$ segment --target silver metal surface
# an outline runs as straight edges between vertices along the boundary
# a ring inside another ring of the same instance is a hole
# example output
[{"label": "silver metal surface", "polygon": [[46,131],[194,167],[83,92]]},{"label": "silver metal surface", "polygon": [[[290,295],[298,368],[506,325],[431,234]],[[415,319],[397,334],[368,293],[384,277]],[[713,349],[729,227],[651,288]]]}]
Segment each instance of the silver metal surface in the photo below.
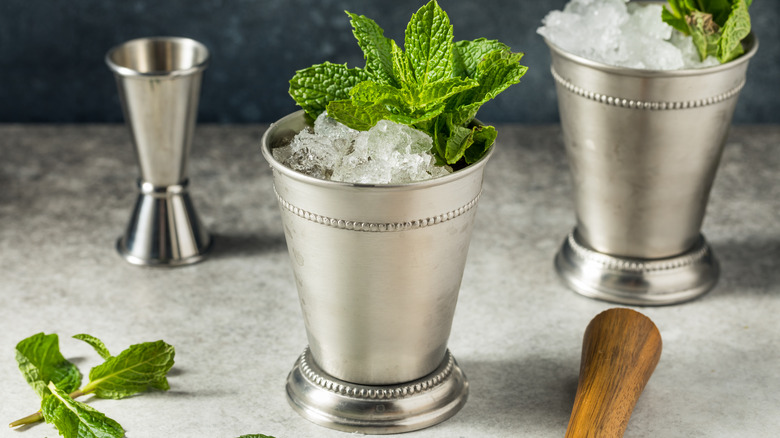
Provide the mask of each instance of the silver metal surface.
[{"label": "silver metal surface", "polygon": [[157,188],[148,183],[143,183],[139,180],[139,195],[125,234],[117,240],[117,250],[129,263],[147,266],[175,266],[191,264],[202,260],[207,252],[211,249],[212,241],[206,230],[201,227],[188,192],[186,180],[180,185]]},{"label": "silver metal surface", "polygon": [[[573,182],[578,237],[586,247],[603,254],[626,260],[654,260],[678,257],[691,251],[699,240],[709,194],[717,169],[739,92],[744,85],[748,62],[757,50],[758,42],[752,34],[745,41],[746,54],[727,64],[700,69],[665,71],[640,70],[603,65],[565,52],[548,41],[552,57],[552,74],[556,81],[559,109],[568,159]],[[679,277],[680,284],[667,285],[676,292],[688,286],[703,293],[698,287],[698,279]],[[629,303],[622,290],[615,290],[611,301]],[[589,294],[577,286],[583,282],[566,277],[565,282],[579,292]],[[563,275],[584,275],[582,269],[558,271]],[[610,294],[608,284],[599,287],[605,295]],[[714,286],[716,278],[704,283]],[[709,270],[710,275],[717,275],[717,270]]]},{"label": "silver metal surface", "polygon": [[396,385],[417,380],[435,371],[443,361],[464,269],[487,156],[479,162],[445,177],[405,185],[361,185],[319,180],[291,170],[274,159],[270,149],[284,143],[305,126],[303,112],[297,112],[278,121],[263,135],[263,154],[273,168],[275,190],[279,201],[288,249],[294,272],[313,362],[325,373],[335,379],[361,385]]},{"label": "silver metal surface", "polygon": [[130,263],[152,266],[177,266],[200,261],[211,246],[211,238],[199,222],[186,189],[187,174],[186,169],[195,126],[202,74],[208,63],[209,52],[201,43],[187,38],[167,37],[153,37],[132,40],[111,49],[104,58],[115,76],[126,123],[130,130],[140,171],[139,197],[125,235],[117,243],[118,250]]},{"label": "silver metal surface", "polygon": [[711,289],[717,282],[719,271],[719,265],[704,237],[700,237],[691,249],[681,254],[670,258],[649,260],[615,257],[595,251],[587,247],[580,241],[576,232],[572,232],[565,240],[555,259],[555,266],[559,276],[568,287],[586,296],[602,300],[632,305],[663,305],[680,303],[695,298]]},{"label": "silver metal surface", "polygon": [[432,373],[417,380],[399,385],[369,386],[350,383],[333,378],[322,371],[311,358],[311,353],[308,348],[297,361],[287,380],[288,401],[297,412],[307,419],[320,425],[348,432],[372,434],[391,434],[412,431],[438,424],[456,414],[466,402],[469,387],[466,378],[452,356],[448,351],[444,360]]}]

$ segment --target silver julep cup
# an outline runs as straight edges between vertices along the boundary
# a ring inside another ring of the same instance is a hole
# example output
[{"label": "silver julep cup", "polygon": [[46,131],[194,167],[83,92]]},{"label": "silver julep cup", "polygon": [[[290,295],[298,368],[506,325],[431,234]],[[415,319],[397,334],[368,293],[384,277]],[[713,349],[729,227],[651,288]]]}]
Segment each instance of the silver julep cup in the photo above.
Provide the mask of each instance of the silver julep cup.
[{"label": "silver julep cup", "polygon": [[287,379],[288,401],[302,416],[320,425],[346,431],[377,434],[404,432],[434,425],[454,415],[466,402],[468,382],[446,347],[448,341],[481,189],[484,169],[488,157],[457,172],[432,180],[400,185],[362,185],[320,180],[291,170],[273,158],[272,148],[282,145],[307,125],[302,111],[280,119],[267,130],[262,139],[262,152],[273,169],[273,177],[309,344]]},{"label": "silver julep cup", "polygon": [[577,224],[556,256],[555,263],[559,275],[569,287],[586,296],[624,304],[647,305],[673,304],[692,299],[710,290],[718,282],[719,266],[701,231],[707,202],[739,94],[745,83],[748,62],[757,50],[758,42],[751,34],[745,41],[746,54],[728,63],[708,68],[671,71],[650,71],[609,66],[568,53],[548,41],[567,156],[573,181]]},{"label": "silver julep cup", "polygon": [[174,266],[190,264],[201,260],[211,247],[211,237],[199,221],[188,192],[187,163],[196,121],[202,74],[208,63],[209,53],[205,46],[191,39],[174,37],[152,37],[132,40],[112,48],[104,59],[115,76],[126,123],[130,130],[140,171],[138,198],[126,231],[117,243],[117,250],[130,263],[148,266]]}]

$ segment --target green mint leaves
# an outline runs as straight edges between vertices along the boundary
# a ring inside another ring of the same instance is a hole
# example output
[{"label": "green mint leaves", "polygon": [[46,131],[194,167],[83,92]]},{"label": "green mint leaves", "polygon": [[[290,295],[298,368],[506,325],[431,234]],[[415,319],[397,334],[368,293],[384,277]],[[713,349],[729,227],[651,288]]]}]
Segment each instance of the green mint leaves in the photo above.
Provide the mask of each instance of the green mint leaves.
[{"label": "green mint leaves", "polygon": [[355,85],[369,78],[369,74],[364,70],[355,68],[351,69],[344,65],[327,62],[299,71],[290,82],[290,94],[294,99],[308,114],[314,118],[325,110],[328,103],[335,100],[345,99],[349,98],[349,90]]},{"label": "green mint leaves", "polygon": [[108,349],[101,340],[93,336],[86,334],[78,334],[73,336],[73,338],[84,341],[93,347],[98,354],[105,360],[106,360],[112,357]]},{"label": "green mint leaves", "polygon": [[124,430],[117,422],[85,404],[75,401],[65,392],[51,383],[47,386],[51,393],[43,399],[41,410],[46,421],[54,425],[63,437],[94,438],[111,438],[124,436]]},{"label": "green mint leaves", "polygon": [[166,376],[174,363],[174,348],[162,341],[150,342],[133,345],[116,356],[112,356],[102,341],[90,335],[82,334],[74,336],[92,346],[105,362],[93,368],[89,375],[90,382],[79,390],[82,375],[76,367],[65,359],[60,352],[57,335],[38,333],[17,344],[16,355],[20,370],[28,382],[42,398],[41,411],[12,423],[11,427],[32,423],[43,419],[57,428],[61,435],[67,438],[103,438],[124,436],[124,431],[118,423],[93,408],[73,399],[90,393],[100,398],[120,399],[152,388],[163,390],[170,389]]},{"label": "green mint leaves", "polygon": [[750,32],[751,26],[748,8],[753,0],[668,0],[668,5],[662,12],[662,20],[682,33],[691,36],[702,61],[709,56],[714,56],[722,63],[732,60],[744,53],[741,42]]},{"label": "green mint leaves", "polygon": [[75,391],[80,386],[81,374],[76,366],[65,359],[60,352],[58,336],[54,334],[46,335],[42,332],[20,341],[16,347],[16,358],[19,368],[26,380],[39,396],[43,397],[49,393],[47,387],[49,382],[53,382],[60,388],[67,392]]},{"label": "green mint leaves", "polygon": [[528,68],[519,64],[522,54],[513,52],[503,43],[482,38],[472,41],[454,41],[453,28],[446,13],[435,0],[431,0],[411,17],[404,35],[404,48],[399,47],[394,40],[385,37],[383,29],[369,18],[348,12],[355,37],[364,55],[366,66],[361,69],[326,62],[297,72],[290,82],[290,94],[312,119],[325,111],[332,118],[354,129],[367,130],[383,119],[408,125],[427,133],[434,139],[433,151],[440,165],[470,164],[480,159],[495,141],[496,133],[494,127],[475,124],[473,120],[481,106],[512,85],[519,82]]}]

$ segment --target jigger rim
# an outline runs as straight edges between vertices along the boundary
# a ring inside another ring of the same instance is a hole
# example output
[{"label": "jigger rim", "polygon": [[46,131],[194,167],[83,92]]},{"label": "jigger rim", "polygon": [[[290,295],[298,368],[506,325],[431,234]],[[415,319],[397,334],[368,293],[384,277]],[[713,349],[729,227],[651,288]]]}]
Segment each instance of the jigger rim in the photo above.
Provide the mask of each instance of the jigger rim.
[{"label": "jigger rim", "polygon": [[[151,37],[143,37],[131,39],[116,45],[109,49],[104,58],[105,62],[112,71],[121,76],[126,77],[169,77],[189,75],[203,70],[208,67],[210,60],[210,52],[204,44],[191,38],[175,36],[153,36]],[[182,46],[190,46],[202,54],[202,59],[198,62],[186,68],[167,70],[163,70],[141,71],[116,63],[113,58],[117,52],[129,46],[139,44],[152,42],[169,42],[178,44]]]}]

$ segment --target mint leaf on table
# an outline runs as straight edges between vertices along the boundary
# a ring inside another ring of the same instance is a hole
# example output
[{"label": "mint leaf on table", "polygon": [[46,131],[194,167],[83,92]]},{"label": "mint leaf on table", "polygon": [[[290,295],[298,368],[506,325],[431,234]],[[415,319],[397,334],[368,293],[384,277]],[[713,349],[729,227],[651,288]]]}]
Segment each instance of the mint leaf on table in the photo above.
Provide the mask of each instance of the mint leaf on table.
[{"label": "mint leaf on table", "polygon": [[453,28],[448,17],[435,0],[431,0],[411,17],[405,31],[403,50],[395,41],[384,36],[384,30],[371,19],[348,12],[358,44],[363,51],[366,64],[364,69],[325,63],[298,71],[290,82],[290,94],[312,120],[327,110],[328,116],[354,129],[367,131],[382,119],[411,126],[428,134],[434,139],[433,152],[438,164],[470,164],[482,157],[495,141],[495,128],[473,126],[473,120],[481,106],[511,85],[519,82],[528,68],[519,64],[522,53],[512,53],[508,46],[497,41],[481,38],[471,41],[453,42]]},{"label": "mint leaf on table", "polygon": [[73,338],[84,341],[93,347],[98,354],[105,360],[106,360],[112,357],[109,351],[103,342],[99,339],[93,336],[86,334],[79,334],[73,336]]},{"label": "mint leaf on table", "polygon": [[74,400],[65,392],[50,383],[47,389],[52,393],[44,398],[41,409],[46,422],[54,425],[63,437],[68,438],[119,438],[125,435],[124,429],[115,421],[92,407]]},{"label": "mint leaf on table", "polygon": [[[59,351],[56,335],[45,335],[41,333],[20,342],[17,348],[17,359],[25,377],[43,398],[41,411],[10,423],[11,428],[44,420],[56,426],[63,436],[85,438],[122,436],[123,432],[118,424],[92,408],[72,400],[80,396],[92,393],[101,398],[120,399],[152,388],[167,390],[169,386],[166,375],[173,365],[175,352],[174,348],[162,341],[150,342],[133,345],[114,358],[103,342],[94,336],[84,334],[73,336],[90,344],[105,359],[104,363],[93,368],[90,373],[90,382],[81,389],[77,389],[80,384],[81,374],[75,366],[64,360]],[[49,384],[40,383],[50,377]],[[57,394],[52,394],[52,388],[57,390]],[[122,434],[114,435],[119,430]]]},{"label": "mint leaf on table", "polygon": [[133,345],[115,357],[110,357],[102,364],[91,369],[89,376],[90,382],[80,391],[85,394],[93,393],[100,398],[120,399],[152,388],[163,390],[168,390],[169,386],[166,375],[174,363],[175,350],[172,346],[162,341],[157,341]]},{"label": "mint leaf on table", "polygon": [[751,26],[748,8],[753,0],[668,0],[667,7],[662,10],[662,20],[685,35],[690,35],[699,54],[700,60],[704,60],[709,56],[714,56],[722,63],[732,60],[744,53],[741,41],[749,35]]},{"label": "mint leaf on table", "polygon": [[38,333],[19,342],[16,347],[16,359],[20,369],[26,380],[41,398],[49,393],[47,387],[48,383],[53,382],[65,391],[70,392],[75,390],[80,386],[81,374],[76,366],[64,358],[59,349],[58,335],[54,334],[46,335],[42,333]]}]

